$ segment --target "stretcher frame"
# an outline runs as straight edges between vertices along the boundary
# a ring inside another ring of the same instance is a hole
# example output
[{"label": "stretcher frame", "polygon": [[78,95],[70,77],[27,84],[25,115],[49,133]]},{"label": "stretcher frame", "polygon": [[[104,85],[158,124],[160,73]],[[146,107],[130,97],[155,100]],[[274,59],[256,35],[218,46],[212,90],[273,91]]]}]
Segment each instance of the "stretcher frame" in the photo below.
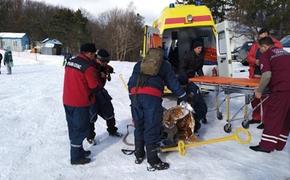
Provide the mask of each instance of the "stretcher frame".
[{"label": "stretcher frame", "polygon": [[[195,77],[190,79],[190,81],[196,84],[201,88],[211,87],[210,89],[215,91],[215,106],[217,119],[222,120],[224,116],[220,110],[221,105],[225,102],[225,107],[226,123],[224,127],[224,132],[231,133],[232,129],[231,121],[235,120],[235,118],[243,109],[243,117],[242,126],[245,128],[249,128],[249,108],[248,106],[251,102],[253,98],[254,94],[254,90],[258,85],[260,79],[237,78],[223,77],[219,77],[204,76],[200,77]],[[244,96],[245,103],[242,107],[238,109],[232,117],[230,111],[230,100],[237,97],[242,97],[240,96]],[[224,91],[225,97],[224,101],[220,104],[219,95]],[[232,94],[242,94],[237,96],[232,96]]]}]

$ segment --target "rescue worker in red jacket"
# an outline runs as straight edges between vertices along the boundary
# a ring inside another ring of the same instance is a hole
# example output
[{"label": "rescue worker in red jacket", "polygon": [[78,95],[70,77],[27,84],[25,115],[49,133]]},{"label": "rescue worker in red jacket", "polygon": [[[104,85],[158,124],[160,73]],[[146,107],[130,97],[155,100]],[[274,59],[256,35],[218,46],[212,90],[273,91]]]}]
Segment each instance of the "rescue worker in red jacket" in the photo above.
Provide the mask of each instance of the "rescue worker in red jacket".
[{"label": "rescue worker in red jacket", "polygon": [[261,140],[258,146],[250,146],[251,149],[255,151],[267,152],[268,153],[275,150],[280,151],[285,147],[289,133],[290,127],[290,61],[290,54],[281,48],[273,47],[275,46],[273,41],[270,37],[266,37],[259,40],[260,49],[263,54],[261,55],[260,59],[262,75],[259,87],[255,91],[255,95],[257,99],[261,98],[263,90],[268,87],[270,91],[269,98],[265,101],[264,108],[264,113],[263,118],[264,128]]},{"label": "rescue worker in red jacket", "polygon": [[97,93],[102,87],[100,79],[96,75],[96,69],[94,66],[95,55],[96,49],[94,44],[90,43],[87,43],[82,45],[80,49],[80,53],[74,58],[68,60],[65,65],[64,83],[63,96],[63,102],[67,120],[70,143],[70,150],[71,164],[75,165],[80,164],[85,164],[90,162],[90,158],[86,158],[90,155],[90,151],[84,151],[82,144],[83,140],[87,137],[89,130],[90,117],[89,113],[90,107],[92,103],[91,97],[93,93]]},{"label": "rescue worker in red jacket", "polygon": [[[261,54],[261,53],[259,50],[259,46],[258,42],[255,42],[251,47],[247,55],[247,59],[249,64],[249,78],[260,78],[261,76],[260,66],[260,62],[259,58]],[[277,40],[271,36],[268,30],[264,28],[262,28],[258,33],[258,40],[265,37],[271,37],[272,41],[273,39],[274,45],[275,47],[282,48],[282,44]],[[262,108],[258,107],[253,111],[252,116],[252,120],[249,121],[249,124],[261,123],[261,109]],[[261,101],[255,98],[251,103],[252,105],[252,107],[256,107],[260,102]],[[263,124],[260,124],[257,128],[261,129],[263,128]]]},{"label": "rescue worker in red jacket", "polygon": [[96,75],[101,81],[101,86],[102,86],[101,90],[94,94],[95,102],[91,107],[90,113],[91,115],[90,122],[91,120],[90,127],[90,131],[87,137],[87,141],[91,144],[96,144],[95,139],[94,141],[96,133],[93,131],[95,130],[94,123],[97,119],[99,114],[106,122],[107,126],[107,130],[110,136],[117,137],[122,137],[122,134],[117,131],[118,129],[115,125],[116,123],[113,104],[111,103],[112,98],[104,87],[106,83],[107,79],[109,81],[111,80],[111,76],[110,74],[114,72],[114,68],[109,65],[108,64],[110,60],[109,58],[110,56],[108,52],[104,49],[98,49],[96,53],[96,58],[95,65],[97,70],[97,74]]}]

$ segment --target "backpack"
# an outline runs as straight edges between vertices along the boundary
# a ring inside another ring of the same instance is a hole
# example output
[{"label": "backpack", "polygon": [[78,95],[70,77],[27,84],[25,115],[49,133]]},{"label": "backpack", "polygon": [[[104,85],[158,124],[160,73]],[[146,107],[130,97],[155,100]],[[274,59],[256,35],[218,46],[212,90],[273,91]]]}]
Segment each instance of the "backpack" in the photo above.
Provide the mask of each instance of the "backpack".
[{"label": "backpack", "polygon": [[163,50],[160,48],[150,48],[146,56],[142,61],[141,63],[140,70],[141,74],[152,76],[156,76],[159,72],[163,59]]}]

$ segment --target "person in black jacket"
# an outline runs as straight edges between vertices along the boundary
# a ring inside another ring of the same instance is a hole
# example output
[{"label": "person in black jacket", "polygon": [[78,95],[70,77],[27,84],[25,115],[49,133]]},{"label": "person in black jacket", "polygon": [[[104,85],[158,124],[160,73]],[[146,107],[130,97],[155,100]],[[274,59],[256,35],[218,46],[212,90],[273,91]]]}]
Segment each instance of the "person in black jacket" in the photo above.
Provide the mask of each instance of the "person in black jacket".
[{"label": "person in black jacket", "polygon": [[5,52],[4,55],[4,64],[7,68],[7,74],[11,75],[12,74],[13,60],[12,53],[10,49],[10,47],[8,47]]},{"label": "person in black jacket", "polygon": [[199,41],[195,41],[192,46],[193,50],[193,52],[186,55],[185,56],[184,61],[181,67],[181,73],[186,75],[189,78],[193,77],[197,75],[199,76],[203,76],[204,74],[202,68],[203,68],[204,60],[204,55],[202,51],[203,49],[203,43]]},{"label": "person in black jacket", "polygon": [[114,72],[114,68],[109,65],[108,66],[110,54],[104,49],[99,49],[96,53],[96,67],[97,71],[96,75],[101,81],[101,85],[102,87],[100,91],[94,95],[95,101],[95,102],[91,107],[90,112],[91,116],[90,121],[91,121],[90,125],[90,129],[89,133],[87,137],[87,141],[91,144],[96,144],[95,139],[94,141],[96,133],[93,131],[95,130],[94,123],[97,119],[99,114],[106,122],[107,126],[107,130],[110,136],[117,137],[122,137],[122,134],[117,131],[118,129],[115,125],[116,123],[113,104],[111,103],[112,98],[104,87],[106,83],[107,79],[110,82],[111,78],[110,74]]}]

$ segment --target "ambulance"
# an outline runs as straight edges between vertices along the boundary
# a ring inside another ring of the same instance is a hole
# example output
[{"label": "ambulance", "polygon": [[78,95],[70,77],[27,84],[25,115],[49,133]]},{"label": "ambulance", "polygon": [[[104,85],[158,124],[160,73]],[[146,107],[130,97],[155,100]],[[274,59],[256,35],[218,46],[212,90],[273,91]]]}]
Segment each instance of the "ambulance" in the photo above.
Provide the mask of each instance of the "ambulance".
[{"label": "ambulance", "polygon": [[227,22],[223,23],[218,27],[216,26],[209,8],[198,1],[195,1],[195,4],[189,4],[187,0],[176,1],[176,3],[172,3],[162,11],[161,15],[154,21],[153,26],[146,26],[144,33],[144,41],[142,53],[144,58],[149,48],[158,47],[162,47],[164,50],[164,59],[168,60],[171,52],[177,47],[178,65],[182,64],[183,59],[187,53],[193,53],[191,46],[194,41],[201,41],[204,46],[204,62],[205,66],[203,68],[205,75],[211,75],[213,67],[217,69],[219,76],[224,76],[228,77],[232,76],[231,59],[231,53],[229,45],[230,43],[229,35],[227,31]]}]

